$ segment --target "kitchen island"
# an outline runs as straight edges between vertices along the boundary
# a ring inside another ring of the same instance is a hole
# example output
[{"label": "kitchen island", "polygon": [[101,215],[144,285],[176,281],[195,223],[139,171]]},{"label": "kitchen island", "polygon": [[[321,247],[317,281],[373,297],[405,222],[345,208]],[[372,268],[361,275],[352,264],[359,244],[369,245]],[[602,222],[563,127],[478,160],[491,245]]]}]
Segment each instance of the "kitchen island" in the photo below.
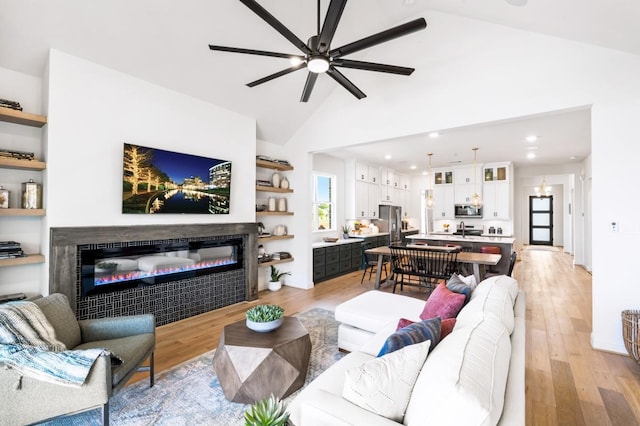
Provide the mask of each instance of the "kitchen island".
[{"label": "kitchen island", "polygon": [[407,240],[413,243],[424,243],[431,245],[440,246],[450,244],[461,245],[464,251],[480,252],[480,246],[496,246],[500,248],[501,254],[501,261],[491,270],[506,274],[509,268],[510,258],[515,240],[512,236],[489,234],[478,236],[469,236],[455,235],[448,233],[431,233],[429,234],[417,234],[407,236]]}]

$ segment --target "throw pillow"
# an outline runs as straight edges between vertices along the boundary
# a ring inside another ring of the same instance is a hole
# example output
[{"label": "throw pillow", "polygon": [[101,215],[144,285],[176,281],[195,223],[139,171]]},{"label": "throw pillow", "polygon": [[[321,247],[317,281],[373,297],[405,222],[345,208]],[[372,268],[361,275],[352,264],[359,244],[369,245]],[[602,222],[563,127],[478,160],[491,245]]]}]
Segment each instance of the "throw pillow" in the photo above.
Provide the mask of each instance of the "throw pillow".
[{"label": "throw pillow", "polygon": [[458,313],[464,304],[466,297],[462,294],[455,293],[448,289],[443,282],[436,287],[426,301],[423,311],[420,315],[421,320],[436,317],[440,317],[441,319],[454,318]]},{"label": "throw pillow", "polygon": [[382,357],[375,358],[345,372],[345,381],[343,389],[343,397],[358,406],[364,409],[397,422],[402,422],[414,385],[427,357],[431,341],[424,342],[408,346]]},{"label": "throw pillow", "polygon": [[431,340],[431,346],[435,347],[440,340],[441,326],[441,319],[438,317],[433,318],[411,324],[397,331],[389,336],[377,356],[380,357],[384,355],[398,350],[410,345],[423,342],[427,340]]},{"label": "throw pillow", "polygon": [[469,301],[472,292],[472,288],[469,286],[459,278],[459,275],[454,273],[449,280],[446,285],[448,289],[456,293],[463,294],[465,295],[465,303]]},{"label": "throw pillow", "polygon": [[[453,331],[453,329],[456,323],[456,318],[450,318],[441,320],[441,324],[440,341]],[[405,327],[414,323],[415,322],[408,319],[401,318],[398,323],[396,330],[397,331]],[[433,342],[431,348],[435,347],[435,343],[434,345]]]},{"label": "throw pillow", "polygon": [[473,290],[477,285],[478,284],[476,280],[474,275],[464,276],[458,273],[458,277],[467,285]]}]

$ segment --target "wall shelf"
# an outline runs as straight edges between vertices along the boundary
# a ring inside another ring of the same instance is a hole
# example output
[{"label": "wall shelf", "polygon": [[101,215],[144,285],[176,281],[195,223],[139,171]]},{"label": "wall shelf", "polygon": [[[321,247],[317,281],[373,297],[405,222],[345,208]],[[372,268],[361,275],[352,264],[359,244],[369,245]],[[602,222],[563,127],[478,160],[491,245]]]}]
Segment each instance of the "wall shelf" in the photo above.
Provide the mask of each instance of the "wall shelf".
[{"label": "wall shelf", "polygon": [[291,212],[277,212],[279,211],[273,212],[266,211],[262,211],[260,212],[256,212],[256,216],[291,216],[295,213]]},{"label": "wall shelf", "polygon": [[287,235],[279,236],[271,235],[273,236],[263,237],[258,237],[258,242],[262,242],[280,240],[289,239],[293,239],[294,237],[294,235]]},{"label": "wall shelf", "polygon": [[34,209],[12,208],[6,209],[0,209],[0,216],[44,216],[46,213],[45,209]]},{"label": "wall shelf", "polygon": [[274,260],[266,262],[258,263],[259,268],[260,267],[264,267],[278,264],[291,262],[295,259],[292,257],[291,258],[276,260]]},{"label": "wall shelf", "polygon": [[293,166],[286,164],[279,163],[265,160],[256,159],[256,166],[259,167],[277,170],[282,171],[289,171],[293,170]]},{"label": "wall shelf", "polygon": [[256,191],[268,192],[287,193],[292,193],[294,189],[286,188],[278,188],[271,186],[264,186],[256,185]]},{"label": "wall shelf", "polygon": [[4,107],[0,107],[0,121],[8,122],[18,124],[41,128],[47,123],[47,117],[39,115],[27,113],[20,111]]},{"label": "wall shelf", "polygon": [[45,259],[44,255],[40,254],[28,254],[27,256],[7,259],[0,259],[0,267],[14,266],[21,265],[31,264],[44,263]]},{"label": "wall shelf", "polygon": [[29,170],[41,171],[45,169],[46,165],[44,162],[36,160],[30,160],[18,159],[6,157],[0,157],[0,168],[18,169]]}]

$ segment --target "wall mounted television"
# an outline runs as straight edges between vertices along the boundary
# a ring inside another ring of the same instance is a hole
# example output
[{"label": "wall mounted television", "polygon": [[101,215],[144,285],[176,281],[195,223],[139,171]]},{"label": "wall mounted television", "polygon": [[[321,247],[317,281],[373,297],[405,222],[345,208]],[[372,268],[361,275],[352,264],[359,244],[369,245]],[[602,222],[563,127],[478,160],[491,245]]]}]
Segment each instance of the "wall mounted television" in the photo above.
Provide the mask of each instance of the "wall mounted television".
[{"label": "wall mounted television", "polygon": [[123,162],[123,183],[122,214],[230,214],[231,169],[231,162],[228,161],[124,143]]}]

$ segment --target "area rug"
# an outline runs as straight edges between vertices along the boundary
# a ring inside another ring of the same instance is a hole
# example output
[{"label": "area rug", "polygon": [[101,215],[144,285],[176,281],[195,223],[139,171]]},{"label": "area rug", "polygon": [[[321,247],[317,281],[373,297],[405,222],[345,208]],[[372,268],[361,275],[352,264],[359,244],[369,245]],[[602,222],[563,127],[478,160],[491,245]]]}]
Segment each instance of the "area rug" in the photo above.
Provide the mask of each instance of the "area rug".
[{"label": "area rug", "polygon": [[[114,395],[110,402],[110,425],[213,425],[220,426],[243,425],[243,417],[248,405],[230,402],[226,400],[212,366],[213,350],[157,375],[154,388],[148,388],[148,380],[142,380],[126,387]],[[312,351],[305,385],[311,381],[344,355],[337,349],[337,324],[332,311],[316,308],[297,315],[309,332],[312,344]],[[47,425],[100,425],[99,410],[91,411],[45,423]],[[285,402],[290,401],[299,391],[286,398]]]}]

